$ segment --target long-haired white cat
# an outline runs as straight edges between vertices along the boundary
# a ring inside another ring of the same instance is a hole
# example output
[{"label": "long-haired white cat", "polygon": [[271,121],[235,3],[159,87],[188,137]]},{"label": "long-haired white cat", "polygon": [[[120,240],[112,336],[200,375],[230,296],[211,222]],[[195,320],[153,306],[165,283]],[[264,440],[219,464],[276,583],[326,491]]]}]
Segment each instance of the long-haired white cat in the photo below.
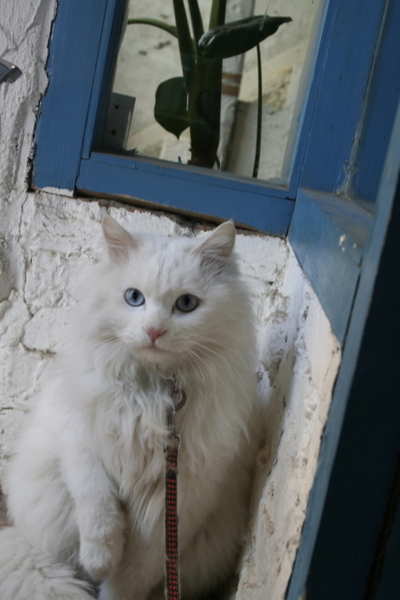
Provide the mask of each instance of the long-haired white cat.
[{"label": "long-haired white cat", "polygon": [[162,588],[164,575],[164,443],[172,377],[185,392],[188,400],[175,419],[182,440],[178,472],[179,541],[182,596],[191,599],[212,589],[231,573],[237,558],[247,514],[253,464],[258,441],[258,412],[256,399],[254,326],[248,291],[240,277],[233,251],[235,232],[233,224],[228,221],[200,239],[129,233],[108,215],[102,221],[109,254],[86,283],[81,300],[75,308],[67,346],[16,449],[4,483],[12,525],[0,531],[0,600],[83,600],[92,597],[91,586],[75,574],[80,570],[99,583],[100,600],[145,600],[155,587]]}]

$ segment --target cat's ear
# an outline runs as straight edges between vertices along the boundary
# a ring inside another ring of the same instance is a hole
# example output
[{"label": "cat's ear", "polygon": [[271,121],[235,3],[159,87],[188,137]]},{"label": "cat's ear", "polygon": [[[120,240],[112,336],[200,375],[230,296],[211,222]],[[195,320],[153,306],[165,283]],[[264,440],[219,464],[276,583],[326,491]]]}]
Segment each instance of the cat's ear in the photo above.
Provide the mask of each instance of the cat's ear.
[{"label": "cat's ear", "polygon": [[226,221],[218,227],[200,243],[196,250],[204,256],[206,264],[222,267],[231,254],[235,243],[235,228],[232,221]]},{"label": "cat's ear", "polygon": [[107,243],[109,255],[111,260],[118,263],[126,261],[129,257],[130,251],[137,248],[137,242],[134,237],[130,234],[111,217],[109,215],[105,215],[102,220],[103,233]]}]

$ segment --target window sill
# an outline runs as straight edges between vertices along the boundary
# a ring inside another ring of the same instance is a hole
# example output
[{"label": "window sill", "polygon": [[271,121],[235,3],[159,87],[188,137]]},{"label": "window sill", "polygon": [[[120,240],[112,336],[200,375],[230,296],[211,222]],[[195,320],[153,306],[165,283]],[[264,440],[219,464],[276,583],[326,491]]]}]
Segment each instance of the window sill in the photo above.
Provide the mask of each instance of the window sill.
[{"label": "window sill", "polygon": [[319,193],[306,189],[301,189],[298,194],[289,231],[289,239],[298,260],[320,301],[323,308],[340,343],[344,342],[355,293],[358,283],[364,248],[370,225],[371,217],[366,211],[348,199],[325,193]]},{"label": "window sill", "polygon": [[190,168],[186,165],[168,163],[154,159],[139,157],[128,157],[98,152],[92,152],[89,158],[81,161],[76,187],[81,194],[118,198],[125,202],[135,205],[159,208],[187,213],[209,219],[233,219],[240,225],[284,238],[287,233],[293,209],[294,202],[287,198],[288,193],[286,189],[268,187],[268,183],[241,178],[211,170]]}]

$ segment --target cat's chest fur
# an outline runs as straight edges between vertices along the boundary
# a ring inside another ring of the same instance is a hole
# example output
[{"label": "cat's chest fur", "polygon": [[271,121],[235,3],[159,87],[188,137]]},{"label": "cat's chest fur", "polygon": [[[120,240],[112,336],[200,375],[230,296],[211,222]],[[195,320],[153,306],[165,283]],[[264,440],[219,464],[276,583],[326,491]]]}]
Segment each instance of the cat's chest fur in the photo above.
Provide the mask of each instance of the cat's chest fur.
[{"label": "cat's chest fur", "polygon": [[[161,389],[144,390],[139,387],[114,390],[114,395],[109,397],[108,411],[97,410],[90,426],[93,443],[97,446],[96,450],[105,470],[115,486],[118,497],[128,512],[131,520],[139,530],[150,531],[163,520],[165,464],[165,446],[167,430],[167,397],[170,397],[169,390]],[[182,440],[179,456],[178,472],[179,501],[180,511],[184,503],[187,510],[194,504],[198,488],[203,479],[208,485],[201,490],[202,502],[206,496],[210,505],[216,501],[216,493],[213,481],[221,479],[224,475],[224,464],[231,461],[231,453],[223,452],[224,459],[210,460],[211,443],[207,438],[210,428],[201,404],[207,401],[207,396],[187,385],[187,403],[176,416],[176,426]],[[218,439],[214,439],[212,450],[218,456]],[[211,409],[210,420],[214,417]]]},{"label": "cat's chest fur", "polygon": [[[126,500],[138,487],[152,485],[163,478],[164,468],[164,449],[167,430],[167,407],[171,397],[170,392],[171,385],[163,382],[159,385],[142,387],[140,383],[108,386],[108,393],[103,395],[97,404],[87,409],[85,418],[88,435],[109,476],[114,480],[122,500]],[[184,415],[177,417],[177,424],[184,428],[185,420]],[[191,393],[191,402],[197,402],[196,394]],[[196,432],[192,430],[191,435],[197,436]]]},{"label": "cat's chest fur", "polygon": [[[120,500],[128,501],[144,492],[163,485],[165,464],[164,450],[167,432],[167,409],[171,400],[171,381],[162,380],[160,384],[143,387],[139,384],[110,386],[97,405],[87,412],[85,418],[87,434],[106,471],[117,487]],[[231,460],[233,447],[240,444],[241,438],[237,430],[237,417],[226,397],[226,381],[222,389],[211,375],[206,386],[198,381],[190,382],[185,380],[186,405],[175,415],[176,427],[182,441],[179,457],[179,470],[182,477],[187,481],[201,477],[220,478],[219,469],[224,469],[224,463]],[[216,414],[216,402],[224,400],[224,427],[216,427],[217,420],[221,423],[221,415]],[[228,397],[235,403],[235,394],[233,389]]]}]

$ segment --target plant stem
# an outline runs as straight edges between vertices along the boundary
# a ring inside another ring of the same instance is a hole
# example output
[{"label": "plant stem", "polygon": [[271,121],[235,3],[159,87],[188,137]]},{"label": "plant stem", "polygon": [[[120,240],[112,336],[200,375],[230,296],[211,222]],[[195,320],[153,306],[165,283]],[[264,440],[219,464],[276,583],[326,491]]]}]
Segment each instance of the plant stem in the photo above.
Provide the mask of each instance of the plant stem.
[{"label": "plant stem", "polygon": [[257,126],[256,147],[254,164],[252,177],[257,178],[258,174],[260,158],[261,148],[262,119],[262,70],[261,55],[260,46],[261,45],[257,44],[257,56],[258,78],[258,97],[257,120]]}]

